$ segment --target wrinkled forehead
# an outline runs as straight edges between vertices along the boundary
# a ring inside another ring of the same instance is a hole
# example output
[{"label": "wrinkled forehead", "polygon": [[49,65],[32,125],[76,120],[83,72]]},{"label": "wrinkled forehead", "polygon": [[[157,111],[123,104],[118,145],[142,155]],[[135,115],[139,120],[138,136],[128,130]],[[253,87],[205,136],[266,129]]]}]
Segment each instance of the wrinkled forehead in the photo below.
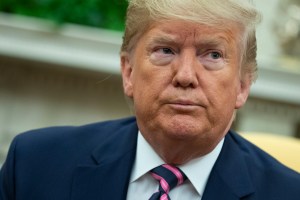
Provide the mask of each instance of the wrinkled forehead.
[{"label": "wrinkled forehead", "polygon": [[[178,19],[167,19],[169,20],[164,20],[152,21],[149,25],[147,29],[147,30],[151,30],[155,27],[159,27],[160,30],[164,32],[172,34],[176,34],[193,35],[197,33],[200,34],[203,32],[214,34],[232,34],[236,32],[240,32],[243,30],[243,26],[237,22],[225,21],[222,23],[226,23],[226,26],[215,25],[211,25],[200,23],[194,22]],[[184,24],[184,26],[180,25]]]},{"label": "wrinkled forehead", "polygon": [[217,41],[222,41],[226,43],[240,43],[243,33],[243,29],[240,25],[236,23],[232,23],[228,22],[226,27],[215,26],[198,23],[193,22],[189,22],[181,20],[162,20],[156,21],[151,23],[147,29],[142,35],[141,38],[146,35],[150,40],[154,40],[158,43],[171,43],[175,41],[179,43],[187,42],[185,40],[190,40],[191,42],[198,43],[208,43],[213,44],[219,42]]}]

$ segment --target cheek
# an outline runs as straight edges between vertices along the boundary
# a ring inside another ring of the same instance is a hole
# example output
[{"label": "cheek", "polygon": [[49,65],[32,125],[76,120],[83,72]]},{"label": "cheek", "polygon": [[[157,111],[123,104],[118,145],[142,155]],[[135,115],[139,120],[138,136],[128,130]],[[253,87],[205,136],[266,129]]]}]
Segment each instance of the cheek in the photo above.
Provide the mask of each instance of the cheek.
[{"label": "cheek", "polygon": [[208,95],[207,97],[209,100],[212,108],[211,112],[215,112],[219,111],[222,116],[222,112],[226,115],[233,110],[234,110],[237,96],[238,88],[238,84],[239,82],[237,77],[236,79],[236,75],[234,76],[229,76],[225,74],[226,75],[214,76],[214,78],[205,86],[207,90],[206,94]]},{"label": "cheek", "polygon": [[227,96],[227,94],[230,94],[235,93],[235,92],[237,88],[238,78],[237,79],[238,75],[237,74],[231,71],[225,71],[225,73],[217,73],[209,74],[205,77],[209,80],[209,85],[206,85],[207,88],[211,88],[216,94],[215,96],[218,97]]},{"label": "cheek", "polygon": [[231,92],[236,95],[236,94],[240,80],[239,77],[239,70],[235,68],[228,67],[228,70],[219,77],[221,81],[220,86],[221,88],[222,86],[225,91],[223,92],[229,91],[227,92]]},{"label": "cheek", "polygon": [[156,83],[155,76],[150,70],[146,70],[152,66],[143,66],[139,65],[141,66],[135,66],[140,68],[134,72],[132,81],[133,83],[133,99],[137,101],[140,104],[150,104],[156,96],[156,90],[158,90]]},{"label": "cheek", "polygon": [[143,91],[142,92],[146,94],[149,93],[155,93],[155,90],[158,94],[159,93],[163,90],[164,86],[168,84],[169,83],[171,78],[170,73],[167,68],[162,68],[155,66],[154,66],[147,64],[142,67],[135,75],[135,86],[139,88]]}]

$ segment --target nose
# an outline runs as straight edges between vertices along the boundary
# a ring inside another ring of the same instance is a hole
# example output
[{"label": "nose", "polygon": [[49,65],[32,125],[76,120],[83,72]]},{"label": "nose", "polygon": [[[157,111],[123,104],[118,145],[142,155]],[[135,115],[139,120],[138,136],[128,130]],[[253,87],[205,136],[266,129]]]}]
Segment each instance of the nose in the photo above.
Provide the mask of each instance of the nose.
[{"label": "nose", "polygon": [[177,66],[174,66],[174,74],[173,78],[172,83],[175,87],[190,88],[194,88],[198,86],[199,82],[197,75],[196,62],[196,56],[194,56],[195,54],[191,52],[188,52],[181,56],[178,63],[174,64]]}]

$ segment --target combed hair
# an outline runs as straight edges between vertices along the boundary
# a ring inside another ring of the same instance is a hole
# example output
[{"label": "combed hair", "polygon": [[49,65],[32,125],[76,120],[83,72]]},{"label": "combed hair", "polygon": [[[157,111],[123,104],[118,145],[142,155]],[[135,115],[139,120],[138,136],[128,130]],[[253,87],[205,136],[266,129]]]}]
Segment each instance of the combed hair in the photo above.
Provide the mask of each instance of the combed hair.
[{"label": "combed hair", "polygon": [[134,48],[139,39],[147,30],[152,23],[163,20],[172,20],[176,19],[183,20],[220,28],[221,29],[227,29],[226,24],[233,22],[239,25],[244,30],[244,34],[241,38],[241,71],[242,79],[248,78],[253,82],[256,78],[257,70],[256,53],[257,49],[255,31],[256,26],[260,19],[260,15],[255,8],[251,0],[129,0],[129,5],[127,10],[126,25],[121,52],[131,52]]}]

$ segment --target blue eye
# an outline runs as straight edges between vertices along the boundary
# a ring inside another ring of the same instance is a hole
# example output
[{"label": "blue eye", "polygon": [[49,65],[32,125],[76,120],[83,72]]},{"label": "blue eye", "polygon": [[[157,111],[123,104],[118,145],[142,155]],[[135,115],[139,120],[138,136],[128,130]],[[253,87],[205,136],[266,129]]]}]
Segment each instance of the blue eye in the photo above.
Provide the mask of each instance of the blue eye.
[{"label": "blue eye", "polygon": [[222,58],[222,55],[218,52],[211,52],[210,54],[211,58],[216,59]]}]

